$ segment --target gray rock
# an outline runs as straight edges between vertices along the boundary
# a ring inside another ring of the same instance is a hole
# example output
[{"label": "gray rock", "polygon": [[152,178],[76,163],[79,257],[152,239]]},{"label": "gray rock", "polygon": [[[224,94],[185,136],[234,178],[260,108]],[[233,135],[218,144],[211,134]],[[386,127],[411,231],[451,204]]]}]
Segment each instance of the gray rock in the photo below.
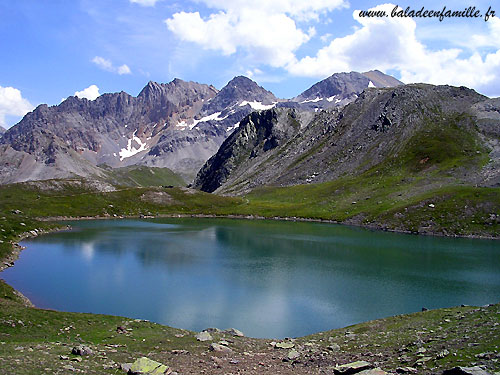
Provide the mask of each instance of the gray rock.
[{"label": "gray rock", "polygon": [[132,366],[132,363],[123,363],[121,364],[120,365],[120,369],[125,372],[129,372]]},{"label": "gray rock", "polygon": [[212,343],[209,348],[210,351],[226,353],[228,353],[232,352],[232,349],[226,346],[215,343]]},{"label": "gray rock", "polygon": [[294,360],[298,358],[299,356],[300,358],[300,353],[294,349],[293,349],[288,353],[287,358],[290,360]]},{"label": "gray rock", "polygon": [[339,345],[335,343],[332,344],[328,346],[327,347],[328,350],[335,352],[340,351],[340,349],[341,349]]},{"label": "gray rock", "polygon": [[230,334],[234,336],[240,337],[244,337],[245,335],[240,331],[234,328],[231,328],[224,330],[224,333]]},{"label": "gray rock", "polygon": [[441,351],[437,354],[436,358],[437,357],[439,359],[443,358],[450,354],[450,352],[446,349],[445,349]]},{"label": "gray rock", "polygon": [[284,349],[290,349],[294,347],[296,345],[292,342],[285,341],[283,342],[279,342],[274,345],[275,348]]},{"label": "gray rock", "polygon": [[216,333],[220,333],[223,331],[218,328],[212,327],[211,328],[207,328],[203,330],[203,332]]},{"label": "gray rock", "polygon": [[443,371],[443,375],[491,375],[490,373],[484,370],[478,366],[473,366],[475,367],[457,367]]},{"label": "gray rock", "polygon": [[419,371],[415,368],[411,367],[398,367],[396,370],[396,372],[400,374],[412,373],[416,373]]},{"label": "gray rock", "polygon": [[374,368],[376,369],[368,369],[357,373],[357,375],[387,375],[388,373],[379,368]]},{"label": "gray rock", "polygon": [[133,375],[158,375],[169,374],[171,371],[169,367],[156,361],[150,359],[146,357],[141,357],[134,362],[128,372],[128,374]]},{"label": "gray rock", "polygon": [[206,341],[210,341],[214,339],[213,338],[209,332],[203,331],[202,331],[195,336],[197,340],[202,342]]},{"label": "gray rock", "polygon": [[424,363],[429,361],[432,360],[432,357],[423,357],[421,358],[420,358],[415,362],[415,366],[420,366],[424,364]]},{"label": "gray rock", "polygon": [[334,374],[341,375],[347,375],[359,373],[359,372],[373,368],[373,366],[371,363],[364,361],[358,361],[354,362],[338,366],[333,369],[334,373]]},{"label": "gray rock", "polygon": [[93,354],[92,350],[88,347],[87,346],[79,345],[80,346],[73,347],[72,352],[71,352],[73,355],[88,356]]}]

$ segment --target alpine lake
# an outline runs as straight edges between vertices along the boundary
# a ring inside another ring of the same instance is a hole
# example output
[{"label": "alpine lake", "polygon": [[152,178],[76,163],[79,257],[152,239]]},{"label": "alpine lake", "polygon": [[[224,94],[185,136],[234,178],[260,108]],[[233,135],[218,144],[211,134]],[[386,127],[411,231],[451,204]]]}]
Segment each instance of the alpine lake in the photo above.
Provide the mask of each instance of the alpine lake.
[{"label": "alpine lake", "polygon": [[225,328],[234,327],[253,337],[277,338],[301,336],[388,316],[419,311],[424,307],[429,309],[462,305],[483,305],[500,301],[500,247],[498,241],[490,240],[420,236],[375,231],[333,224],[262,220],[176,218],[172,219],[122,220],[98,220],[69,222],[71,230],[58,232],[23,241],[21,245],[26,247],[13,267],[1,272],[0,277],[29,298],[37,307],[68,311],[109,314],[149,320],[174,327],[198,331],[210,327]]}]

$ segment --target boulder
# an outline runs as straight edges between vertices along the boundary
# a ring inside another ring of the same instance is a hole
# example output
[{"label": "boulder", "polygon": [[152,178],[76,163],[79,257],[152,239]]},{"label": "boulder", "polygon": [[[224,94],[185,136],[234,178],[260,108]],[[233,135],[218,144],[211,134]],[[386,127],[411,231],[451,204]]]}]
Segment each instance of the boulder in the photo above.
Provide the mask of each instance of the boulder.
[{"label": "boulder", "polygon": [[210,341],[213,340],[213,339],[210,333],[205,331],[202,331],[195,336],[198,341],[202,341],[202,342],[206,341]]},{"label": "boulder", "polygon": [[388,375],[388,373],[383,370],[379,368],[376,368],[374,369],[363,370],[363,371],[357,373],[356,375]]},{"label": "boulder", "polygon": [[334,343],[328,346],[327,347],[328,350],[336,352],[341,350],[340,346],[338,344]]},{"label": "boulder", "polygon": [[418,370],[412,367],[398,367],[396,370],[397,373],[400,374],[413,373],[417,373],[418,371]]},{"label": "boulder", "polygon": [[229,328],[224,331],[224,333],[230,334],[234,336],[243,337],[245,336],[242,332],[234,328]]},{"label": "boulder", "polygon": [[490,373],[484,370],[478,366],[470,367],[458,367],[457,365],[457,367],[443,371],[443,375],[490,375]]},{"label": "boulder", "polygon": [[296,345],[292,342],[288,342],[284,341],[286,342],[279,342],[274,345],[276,347],[274,348],[286,349],[290,349],[294,347]]},{"label": "boulder", "polygon": [[170,374],[171,372],[168,366],[165,365],[150,359],[146,357],[141,357],[134,362],[131,366],[128,372],[129,375],[140,375],[144,374],[151,375],[161,375]]},{"label": "boulder", "polygon": [[228,353],[232,352],[232,349],[226,346],[215,343],[212,343],[209,348],[210,351]]},{"label": "boulder", "polygon": [[218,328],[207,328],[203,330],[203,332],[216,333],[220,333],[223,331]]},{"label": "boulder", "polygon": [[124,363],[120,364],[120,369],[123,371],[128,373],[130,370],[132,366],[132,363]]},{"label": "boulder", "polygon": [[288,360],[293,360],[297,359],[300,355],[300,353],[294,349],[290,350],[287,356]]},{"label": "boulder", "polygon": [[364,361],[357,361],[355,362],[354,362],[338,366],[333,369],[334,370],[334,374],[341,375],[347,375],[359,373],[364,370],[366,370],[370,369],[374,366],[368,362]]},{"label": "boulder", "polygon": [[79,345],[80,346],[73,347],[71,352],[73,355],[88,356],[93,354],[92,350],[88,347],[87,346]]}]

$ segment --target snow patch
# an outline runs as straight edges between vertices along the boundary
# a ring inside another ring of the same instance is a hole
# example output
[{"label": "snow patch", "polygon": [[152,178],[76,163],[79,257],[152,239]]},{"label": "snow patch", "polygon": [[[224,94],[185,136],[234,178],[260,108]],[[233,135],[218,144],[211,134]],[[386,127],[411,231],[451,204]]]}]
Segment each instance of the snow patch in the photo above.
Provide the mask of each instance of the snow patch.
[{"label": "snow patch", "polygon": [[332,102],[336,97],[336,95],[334,96],[328,97],[327,100],[328,102]]},{"label": "snow patch", "polygon": [[274,103],[270,105],[264,105],[263,103],[255,101],[251,102],[247,101],[244,101],[239,104],[240,107],[247,105],[247,104],[250,105],[252,109],[259,110],[265,110],[270,109],[275,107],[276,103]]},{"label": "snow patch", "polygon": [[368,86],[370,88],[375,88],[376,87],[370,79]]},{"label": "snow patch", "polygon": [[239,122],[235,124],[234,125],[227,128],[226,132],[230,132],[232,131],[240,126],[240,122]]},{"label": "snow patch", "polygon": [[[128,139],[128,143],[126,148],[121,149],[119,152],[120,157],[120,161],[121,161],[147,149],[147,147],[146,143],[142,143],[141,139],[135,135],[137,131],[136,130],[133,134],[131,139]],[[139,146],[139,148],[133,147],[131,143],[135,141]]]},{"label": "snow patch", "polygon": [[308,99],[301,102],[300,102],[301,104],[311,102],[318,102],[322,100],[323,100],[323,98],[317,97],[314,99]]},{"label": "snow patch", "polygon": [[212,121],[221,121],[227,118],[228,116],[223,117],[219,117],[221,114],[221,112],[217,112],[210,115],[204,117],[198,120],[193,120],[193,124],[187,124],[185,120],[182,121],[176,125],[178,127],[182,129],[180,130],[186,130],[188,127],[190,131],[191,130],[199,123],[203,122]]}]

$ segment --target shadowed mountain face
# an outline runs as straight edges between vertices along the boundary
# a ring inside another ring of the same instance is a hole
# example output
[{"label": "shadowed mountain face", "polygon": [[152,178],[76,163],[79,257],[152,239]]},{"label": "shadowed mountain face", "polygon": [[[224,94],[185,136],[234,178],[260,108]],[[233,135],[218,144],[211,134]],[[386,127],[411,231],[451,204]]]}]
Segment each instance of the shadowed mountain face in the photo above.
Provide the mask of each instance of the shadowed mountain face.
[{"label": "shadowed mountain face", "polygon": [[186,181],[191,181],[201,166],[216,152],[227,137],[240,125],[240,121],[252,112],[278,107],[289,107],[312,112],[325,108],[341,106],[353,100],[367,87],[401,84],[400,82],[379,72],[353,73],[336,74],[318,83],[293,100],[281,100],[246,77],[237,76],[219,91],[212,86],[175,79],[166,85],[150,81],[136,97],[123,92],[103,95],[92,101],[75,97],[70,97],[57,106],[40,105],[4,134],[0,139],[0,183],[75,177],[101,177],[107,175],[101,166],[116,168],[138,165],[153,167],[168,168],[184,177]]},{"label": "shadowed mountain face", "polygon": [[[467,88],[418,84],[401,86],[393,88],[371,88],[366,90],[353,102],[344,107],[313,113],[294,109],[278,108],[250,115],[241,121],[240,127],[222,145],[218,152],[202,167],[195,181],[195,187],[208,192],[214,191],[226,194],[244,194],[261,185],[285,186],[330,181],[346,176],[356,176],[376,167],[391,173],[397,169],[409,174],[422,171],[435,173],[435,177],[449,175],[465,183],[492,186],[500,184],[500,157],[498,142],[500,105],[497,99],[489,99]],[[488,154],[489,162],[481,169],[475,167],[475,161]],[[331,81],[311,88],[309,92],[321,92]]]}]

